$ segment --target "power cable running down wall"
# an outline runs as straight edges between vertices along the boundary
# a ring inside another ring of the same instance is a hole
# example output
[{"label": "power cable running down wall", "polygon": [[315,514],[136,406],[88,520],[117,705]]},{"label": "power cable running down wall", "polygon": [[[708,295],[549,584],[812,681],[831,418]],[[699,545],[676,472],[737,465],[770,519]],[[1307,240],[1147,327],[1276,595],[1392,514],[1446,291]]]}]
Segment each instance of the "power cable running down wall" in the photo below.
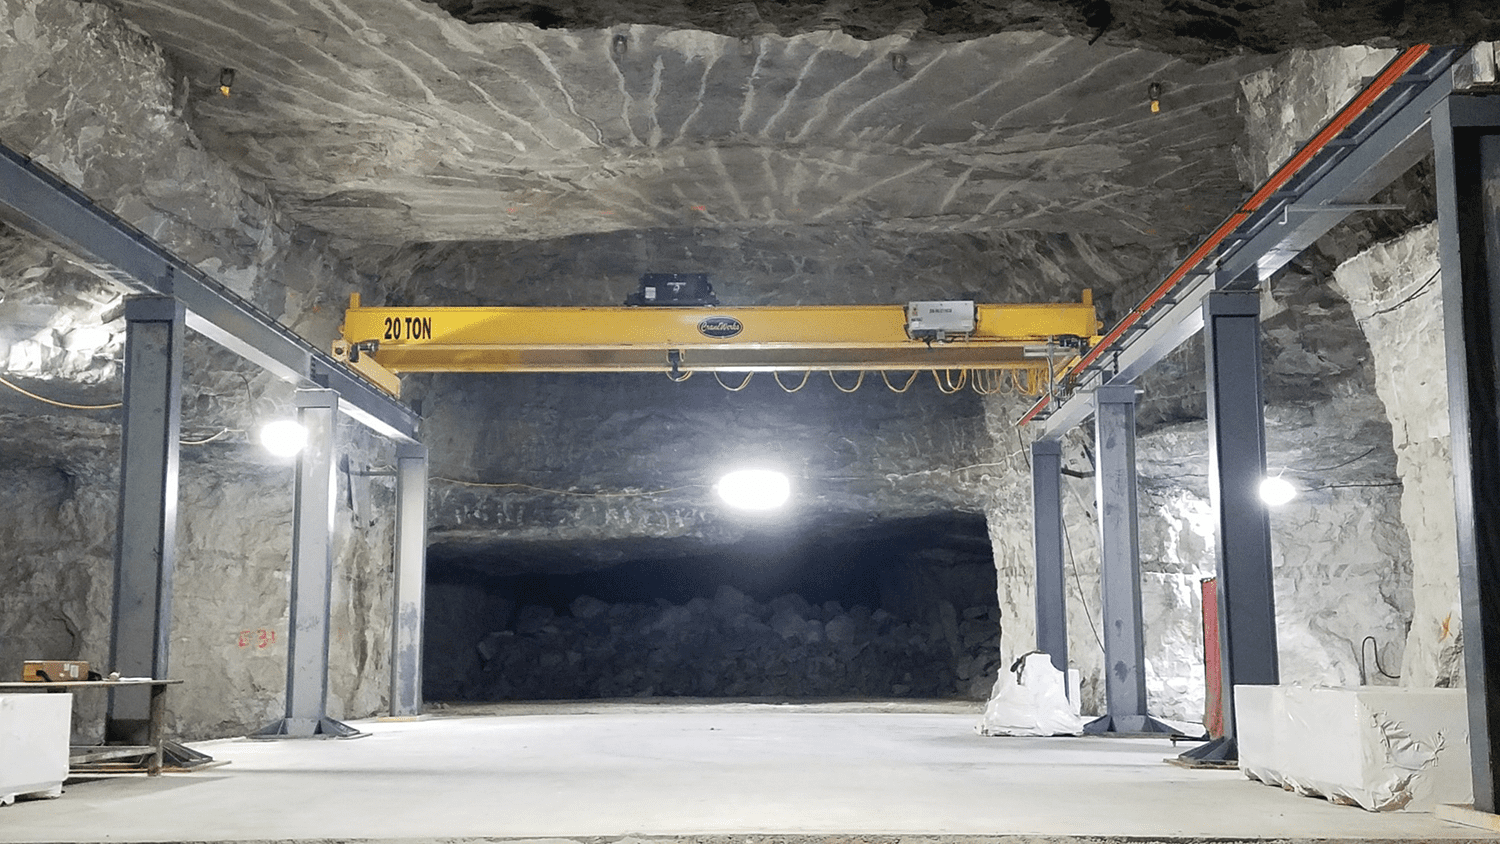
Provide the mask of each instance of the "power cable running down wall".
[{"label": "power cable running down wall", "polygon": [[[1080,604],[1089,623],[1089,628],[1100,650],[1101,654],[1105,652],[1100,631],[1085,597],[1078,566],[1071,542],[1070,530],[1067,521],[1062,519],[1062,533],[1071,568],[1075,590]],[[1029,453],[1021,436],[1019,427],[1014,427],[1021,452],[1025,457],[1029,474],[1033,470]],[[1063,474],[1079,477],[1085,477],[1085,475],[1063,468]],[[1092,456],[1085,448],[1085,452],[1092,464]]]}]

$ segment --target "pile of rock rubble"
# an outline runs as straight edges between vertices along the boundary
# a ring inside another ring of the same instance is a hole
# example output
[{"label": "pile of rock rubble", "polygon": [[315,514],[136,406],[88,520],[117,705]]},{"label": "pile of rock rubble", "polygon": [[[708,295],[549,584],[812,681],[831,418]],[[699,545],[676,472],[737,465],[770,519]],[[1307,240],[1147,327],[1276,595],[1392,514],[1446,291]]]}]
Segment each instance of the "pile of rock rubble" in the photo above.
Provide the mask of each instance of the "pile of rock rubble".
[{"label": "pile of rock rubble", "polygon": [[794,593],[761,603],[731,587],[721,585],[713,599],[695,598],[682,605],[658,599],[655,604],[609,603],[585,595],[573,601],[566,615],[535,604],[521,607],[507,628],[487,635],[477,646],[482,660],[469,679],[464,697],[475,700],[524,700],[673,696],[811,698],[987,698],[999,666],[999,610],[994,604],[960,609],[943,600],[919,621],[899,619],[884,610],[857,606],[847,609],[832,600],[816,607]]}]

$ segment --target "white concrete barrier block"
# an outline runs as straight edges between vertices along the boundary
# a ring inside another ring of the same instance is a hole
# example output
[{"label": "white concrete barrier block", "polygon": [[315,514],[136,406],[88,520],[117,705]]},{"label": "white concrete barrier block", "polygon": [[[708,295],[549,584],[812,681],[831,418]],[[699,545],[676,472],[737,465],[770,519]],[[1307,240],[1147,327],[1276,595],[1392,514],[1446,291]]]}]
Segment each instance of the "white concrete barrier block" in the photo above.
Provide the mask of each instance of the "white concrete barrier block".
[{"label": "white concrete barrier block", "polygon": [[1236,724],[1241,770],[1254,779],[1308,795],[1376,811],[1400,810],[1430,811],[1439,803],[1471,802],[1465,693],[1460,689],[1412,689],[1391,687],[1307,688],[1292,686],[1235,686]]},{"label": "white concrete barrier block", "polygon": [[17,797],[56,797],[61,795],[63,782],[68,774],[72,694],[23,693],[19,694],[0,694],[0,806],[8,805]]}]

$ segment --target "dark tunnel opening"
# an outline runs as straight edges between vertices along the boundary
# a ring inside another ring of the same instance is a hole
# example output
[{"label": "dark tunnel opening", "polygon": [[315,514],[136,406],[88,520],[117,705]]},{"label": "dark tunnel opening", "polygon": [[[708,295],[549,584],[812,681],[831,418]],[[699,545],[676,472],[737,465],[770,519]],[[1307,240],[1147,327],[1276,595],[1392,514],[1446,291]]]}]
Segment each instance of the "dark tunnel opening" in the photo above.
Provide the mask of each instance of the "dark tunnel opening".
[{"label": "dark tunnel opening", "polygon": [[498,576],[486,572],[486,559],[434,548],[429,563],[424,679],[427,699],[455,701],[555,700],[634,697],[678,697],[807,699],[988,697],[1000,660],[995,568],[983,516],[951,513],[920,518],[871,522],[861,527],[824,533],[753,535],[735,544],[681,554],[625,555],[625,561],[597,570],[547,573],[544,548],[527,547],[528,572]]}]

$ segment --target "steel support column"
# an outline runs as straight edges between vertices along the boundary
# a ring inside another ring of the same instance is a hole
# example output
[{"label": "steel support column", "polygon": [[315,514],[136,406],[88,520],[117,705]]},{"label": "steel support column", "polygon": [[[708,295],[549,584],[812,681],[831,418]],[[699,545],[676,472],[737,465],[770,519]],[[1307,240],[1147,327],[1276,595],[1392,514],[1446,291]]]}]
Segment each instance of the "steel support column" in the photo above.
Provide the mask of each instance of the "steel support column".
[{"label": "steel support column", "polygon": [[1147,714],[1140,580],[1135,432],[1136,424],[1136,387],[1132,384],[1104,385],[1095,390],[1096,456],[1096,491],[1100,530],[1100,558],[1105,669],[1106,714],[1085,725],[1086,733],[1172,733],[1177,731]]},{"label": "steel support column", "polygon": [[[170,297],[142,296],[126,301],[127,334],[125,351],[121,478],[109,669],[125,676],[168,677],[172,587],[177,519],[182,360],[185,308]],[[147,745],[150,709],[148,688],[111,690],[105,727],[106,742],[134,745]]]},{"label": "steel support column", "polygon": [[1219,291],[1209,294],[1203,305],[1209,444],[1209,481],[1211,502],[1217,518],[1217,591],[1222,681],[1223,736],[1180,755],[1183,762],[1213,765],[1237,760],[1233,691],[1235,685],[1276,685],[1279,678],[1268,511],[1259,496],[1259,485],[1265,474],[1265,445],[1261,361],[1259,292],[1254,290]]},{"label": "steel support column", "polygon": [[1500,96],[1453,96],[1432,111],[1435,156],[1454,483],[1474,808],[1494,814],[1500,806],[1500,647],[1500,330],[1500,147]]},{"label": "steel support column", "polygon": [[1054,667],[1066,674],[1068,667],[1068,650],[1064,580],[1064,537],[1063,532],[1061,472],[1062,451],[1060,442],[1053,440],[1038,440],[1031,444],[1035,578],[1035,620],[1036,648],[1050,656]]},{"label": "steel support column", "polygon": [[284,717],[251,734],[251,738],[333,738],[365,735],[326,715],[333,561],[332,542],[336,489],[335,440],[338,393],[332,389],[297,390],[298,421],[307,429],[307,444],[297,456],[295,491],[288,659]]},{"label": "steel support column", "polygon": [[425,570],[426,514],[428,455],[425,445],[400,444],[397,451],[397,518],[390,702],[390,715],[399,717],[420,715],[423,703],[421,691]]}]

